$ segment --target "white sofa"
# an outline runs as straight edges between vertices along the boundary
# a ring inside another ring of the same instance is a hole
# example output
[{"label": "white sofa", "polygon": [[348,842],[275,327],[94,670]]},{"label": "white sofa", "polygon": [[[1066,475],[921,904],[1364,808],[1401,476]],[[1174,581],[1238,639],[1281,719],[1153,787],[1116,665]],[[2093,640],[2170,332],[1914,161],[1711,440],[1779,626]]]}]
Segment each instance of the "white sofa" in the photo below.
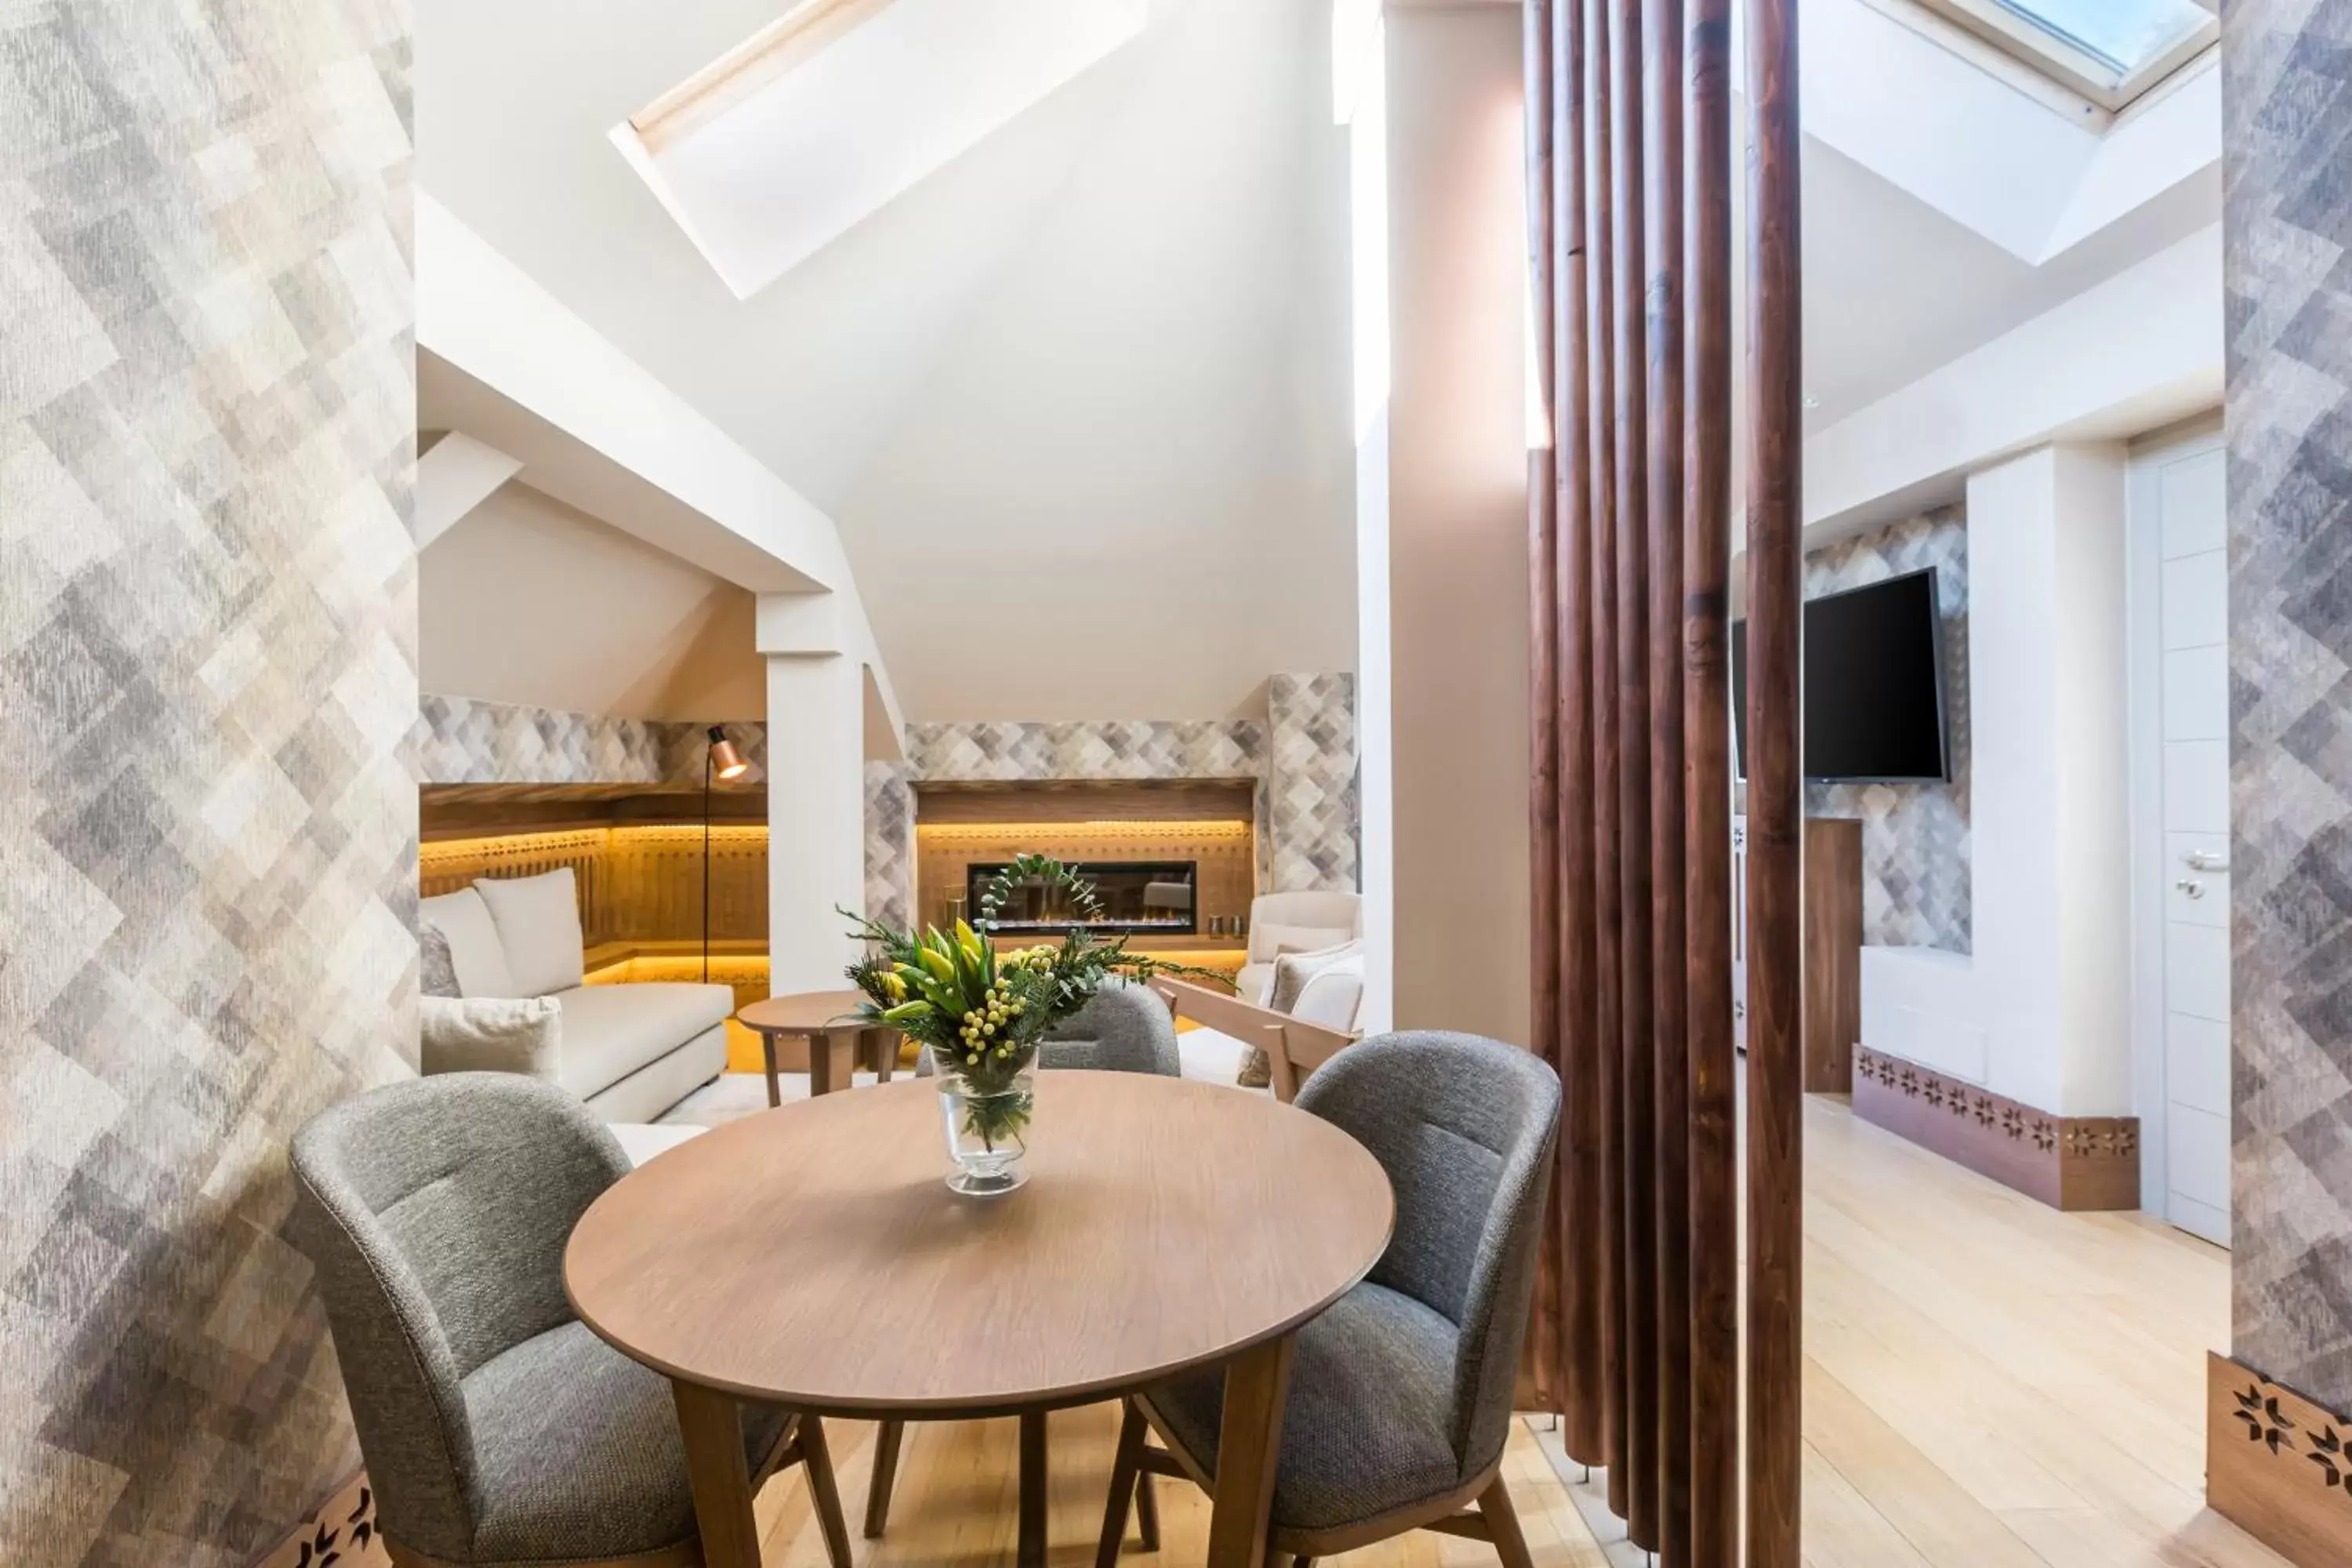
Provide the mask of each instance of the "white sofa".
[{"label": "white sofa", "polygon": [[610,1123],[650,1122],[724,1070],[727,1053],[726,1022],[734,1011],[733,992],[724,984],[650,983],[583,986],[584,953],[572,870],[564,868],[538,877],[478,880],[472,889],[421,900],[420,918],[446,939],[459,994],[473,997],[551,997],[561,1008],[560,1037],[551,1077]]},{"label": "white sofa", "polygon": [[1259,895],[1252,902],[1247,960],[1236,975],[1237,994],[1244,1000],[1263,1005],[1267,1001],[1276,959],[1284,952],[1322,952],[1362,938],[1361,896],[1358,893],[1337,891],[1290,891]]}]

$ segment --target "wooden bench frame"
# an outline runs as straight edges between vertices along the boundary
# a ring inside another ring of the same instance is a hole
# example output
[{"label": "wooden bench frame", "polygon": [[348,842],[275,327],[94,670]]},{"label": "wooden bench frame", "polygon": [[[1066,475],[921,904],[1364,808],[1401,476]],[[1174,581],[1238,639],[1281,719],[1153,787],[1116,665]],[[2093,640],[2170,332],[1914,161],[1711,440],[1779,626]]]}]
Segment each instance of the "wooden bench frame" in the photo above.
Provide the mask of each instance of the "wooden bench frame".
[{"label": "wooden bench frame", "polygon": [[1166,976],[1156,976],[1148,984],[1170,1008],[1172,1017],[1188,1019],[1267,1052],[1274,1094],[1281,1103],[1291,1103],[1300,1084],[1319,1066],[1360,1037],[1309,1023],[1201,985]]}]

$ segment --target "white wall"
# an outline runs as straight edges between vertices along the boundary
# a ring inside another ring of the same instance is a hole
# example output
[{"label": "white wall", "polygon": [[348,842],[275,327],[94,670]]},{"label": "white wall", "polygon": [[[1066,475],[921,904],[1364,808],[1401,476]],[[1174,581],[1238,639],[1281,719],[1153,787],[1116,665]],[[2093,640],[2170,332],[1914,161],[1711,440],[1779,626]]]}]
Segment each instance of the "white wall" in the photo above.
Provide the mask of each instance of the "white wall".
[{"label": "white wall", "polygon": [[758,720],[766,714],[765,669],[755,645],[753,595],[519,482],[509,482],[430,544],[419,556],[419,683],[426,692],[644,720],[711,721]]},{"label": "white wall", "polygon": [[1150,29],[1097,70],[1124,80],[1116,101],[1101,104],[1058,188],[938,350],[932,369],[835,509],[910,715],[919,719],[1214,718],[1234,712],[1271,669],[1351,669],[1355,638],[1347,357],[1344,141],[1329,117],[1327,5],[1284,0],[1190,0],[1154,6]]},{"label": "white wall", "polygon": [[[1528,1034],[1527,457],[1521,24],[1516,6],[1392,10],[1387,17],[1388,202],[1392,361],[1386,440],[1387,708],[1385,723],[1394,1025],[1465,1029],[1525,1044]],[[1373,762],[1366,752],[1368,861],[1376,865]]]},{"label": "white wall", "polygon": [[2069,1115],[2131,1114],[2128,823],[2124,447],[2105,443],[2044,447],[1972,474],[1968,482],[1974,957],[1875,947],[1864,953],[1863,1044],[1912,1058],[2045,1110]]},{"label": "white wall", "polygon": [[640,0],[566,0],[561,68],[551,68],[546,0],[429,0],[419,8],[419,179],[478,234],[836,521],[907,711],[916,719],[1217,717],[1234,710],[1272,670],[1351,668],[1354,600],[1347,372],[1344,140],[1329,111],[1329,0],[1151,0],[1146,33],[747,300],[735,300],[605,139],[612,125],[775,16],[774,0],[650,6]]}]

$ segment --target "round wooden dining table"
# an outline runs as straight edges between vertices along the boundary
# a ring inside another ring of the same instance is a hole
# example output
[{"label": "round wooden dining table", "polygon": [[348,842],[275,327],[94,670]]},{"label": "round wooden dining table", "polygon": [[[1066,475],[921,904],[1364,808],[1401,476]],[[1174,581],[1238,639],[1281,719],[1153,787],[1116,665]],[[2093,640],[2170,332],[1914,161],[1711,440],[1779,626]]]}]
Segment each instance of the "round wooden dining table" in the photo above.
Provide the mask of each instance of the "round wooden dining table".
[{"label": "round wooden dining table", "polygon": [[936,1087],[921,1079],[796,1103],[726,1125],[658,1157],[610,1187],[581,1218],[564,1255],[564,1282],[577,1313],[604,1342],[671,1379],[709,1568],[754,1568],[761,1556],[739,1424],[744,1404],[888,1421],[1022,1416],[1021,1563],[1043,1561],[1045,1412],[1117,1397],[1191,1371],[1223,1367],[1225,1394],[1207,1561],[1219,1566],[1262,1563],[1296,1331],[1364,1278],[1389,1244],[1395,1207],[1386,1173],[1360,1142],[1313,1115],[1229,1087],[1143,1075],[1056,1069],[1040,1074],[1023,1188],[984,1199],[951,1193]]}]

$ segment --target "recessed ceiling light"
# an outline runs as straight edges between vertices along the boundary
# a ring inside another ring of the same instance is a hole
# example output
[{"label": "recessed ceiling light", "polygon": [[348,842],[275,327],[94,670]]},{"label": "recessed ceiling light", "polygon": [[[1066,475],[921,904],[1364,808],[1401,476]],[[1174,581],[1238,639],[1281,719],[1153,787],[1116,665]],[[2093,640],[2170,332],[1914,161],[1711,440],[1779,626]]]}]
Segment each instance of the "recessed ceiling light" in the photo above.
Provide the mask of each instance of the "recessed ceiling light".
[{"label": "recessed ceiling light", "polygon": [[1809,393],[1802,395],[1802,407],[1807,410],[1815,410],[1821,406],[1820,399],[1815,395]]}]

